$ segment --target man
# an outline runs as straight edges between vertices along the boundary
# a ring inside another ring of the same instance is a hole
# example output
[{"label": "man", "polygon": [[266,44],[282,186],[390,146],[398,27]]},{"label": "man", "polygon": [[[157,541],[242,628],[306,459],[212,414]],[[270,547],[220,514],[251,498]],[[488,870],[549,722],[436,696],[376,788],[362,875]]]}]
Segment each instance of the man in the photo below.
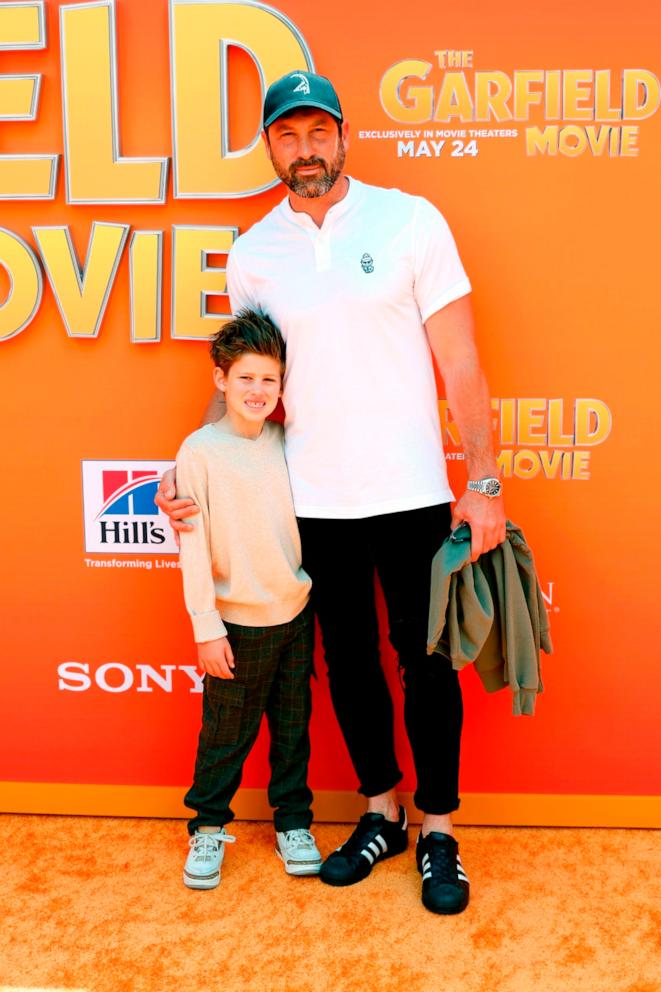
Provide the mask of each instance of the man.
[{"label": "man", "polygon": [[[379,574],[388,612],[390,640],[397,651],[405,690],[405,720],[417,774],[416,806],[425,814],[416,851],[424,906],[436,913],[459,913],[467,906],[469,889],[453,833],[451,814],[459,806],[458,777],[462,703],[457,674],[441,656],[426,656],[430,561],[452,526],[466,520],[471,526],[473,560],[505,539],[505,518],[492,443],[489,394],[474,342],[468,283],[446,222],[425,199],[360,183],[343,173],[349,130],[332,84],[326,78],[304,71],[290,73],[270,86],[265,99],[263,141],[275,172],[288,188],[288,197],[235,243],[228,259],[228,288],[233,311],[243,306],[264,310],[281,328],[287,344],[287,373],[284,386],[286,453],[303,548],[303,565],[313,581],[313,601],[320,623],[334,707],[368,807],[349,840],[323,863],[321,879],[331,885],[349,885],[366,877],[376,862],[405,850],[408,835],[405,811],[398,804],[395,788],[401,777],[394,751],[392,702],[380,663],[374,592],[374,570]],[[430,349],[444,379],[448,401],[462,438],[470,483],[451,513]],[[157,502],[175,521],[190,515],[189,501],[176,501],[170,475],[162,482]],[[219,397],[212,399],[205,421],[223,416]]]}]

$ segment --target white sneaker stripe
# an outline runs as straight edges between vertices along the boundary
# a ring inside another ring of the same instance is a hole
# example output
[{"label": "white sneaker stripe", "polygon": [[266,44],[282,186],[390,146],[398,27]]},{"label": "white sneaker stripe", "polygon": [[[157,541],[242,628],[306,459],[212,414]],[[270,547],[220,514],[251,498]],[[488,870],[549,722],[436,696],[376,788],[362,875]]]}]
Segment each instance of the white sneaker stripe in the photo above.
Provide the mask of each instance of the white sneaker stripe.
[{"label": "white sneaker stripe", "polygon": [[424,869],[426,869],[430,866],[429,855],[427,854],[426,853],[423,857],[422,861],[422,865]]},{"label": "white sneaker stripe", "polygon": [[371,852],[366,849],[361,850],[361,855],[367,858],[371,865],[375,864],[374,863],[375,859]]},{"label": "white sneaker stripe", "polygon": [[382,852],[379,846],[373,841],[368,844],[368,848],[374,853],[375,857],[379,857]]},{"label": "white sneaker stripe", "polygon": [[422,878],[423,881],[427,879],[432,877],[432,875],[431,871],[425,871],[427,872],[423,873]]},{"label": "white sneaker stripe", "polygon": [[388,850],[388,846],[386,842],[382,836],[378,835],[375,840],[381,847],[383,853],[385,854]]}]

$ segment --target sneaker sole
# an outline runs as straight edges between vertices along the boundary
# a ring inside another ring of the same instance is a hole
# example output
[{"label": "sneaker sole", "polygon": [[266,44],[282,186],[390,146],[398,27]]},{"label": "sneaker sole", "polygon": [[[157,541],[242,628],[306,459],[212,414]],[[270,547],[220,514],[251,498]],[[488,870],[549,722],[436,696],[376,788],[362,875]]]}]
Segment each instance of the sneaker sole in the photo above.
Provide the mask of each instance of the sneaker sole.
[{"label": "sneaker sole", "polygon": [[318,875],[320,871],[322,862],[314,863],[307,865],[296,865],[290,866],[284,859],[278,848],[275,848],[275,852],[277,856],[283,863],[287,874],[295,876],[311,876]]},{"label": "sneaker sole", "polygon": [[183,881],[185,886],[192,889],[203,890],[211,889],[217,887],[220,882],[220,873],[209,877],[196,877],[187,875],[185,871],[183,874]]},{"label": "sneaker sole", "polygon": [[369,868],[367,873],[359,878],[346,880],[332,879],[326,878],[322,876],[321,880],[326,884],[337,887],[344,887],[356,884],[366,879],[374,868],[382,862],[398,855],[405,853],[408,847],[408,840],[406,844],[401,850],[393,851],[389,850],[375,861]]}]

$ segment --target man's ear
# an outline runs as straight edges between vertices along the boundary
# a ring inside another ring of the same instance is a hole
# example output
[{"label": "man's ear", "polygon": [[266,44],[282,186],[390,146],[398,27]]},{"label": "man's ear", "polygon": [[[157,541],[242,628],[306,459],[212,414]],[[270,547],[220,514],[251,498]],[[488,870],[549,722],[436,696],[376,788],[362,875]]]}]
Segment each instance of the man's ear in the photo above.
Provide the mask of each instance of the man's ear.
[{"label": "man's ear", "polygon": [[271,159],[271,149],[267,130],[261,130],[261,137],[264,144],[266,153],[269,159]]},{"label": "man's ear", "polygon": [[216,386],[221,391],[225,392],[227,386],[225,374],[221,367],[215,366],[213,372],[213,379]]},{"label": "man's ear", "polygon": [[341,125],[341,134],[345,150],[349,148],[349,142],[350,133],[349,122],[345,120]]}]

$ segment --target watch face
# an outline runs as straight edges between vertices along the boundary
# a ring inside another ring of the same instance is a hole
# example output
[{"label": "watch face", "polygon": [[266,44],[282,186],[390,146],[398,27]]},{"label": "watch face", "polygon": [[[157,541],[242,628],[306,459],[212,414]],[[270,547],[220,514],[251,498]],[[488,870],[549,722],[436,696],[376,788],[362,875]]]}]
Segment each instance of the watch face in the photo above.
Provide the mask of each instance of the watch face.
[{"label": "watch face", "polygon": [[473,491],[483,494],[490,498],[499,496],[502,490],[502,485],[499,479],[493,478],[488,478],[476,481],[469,481],[468,488]]}]

